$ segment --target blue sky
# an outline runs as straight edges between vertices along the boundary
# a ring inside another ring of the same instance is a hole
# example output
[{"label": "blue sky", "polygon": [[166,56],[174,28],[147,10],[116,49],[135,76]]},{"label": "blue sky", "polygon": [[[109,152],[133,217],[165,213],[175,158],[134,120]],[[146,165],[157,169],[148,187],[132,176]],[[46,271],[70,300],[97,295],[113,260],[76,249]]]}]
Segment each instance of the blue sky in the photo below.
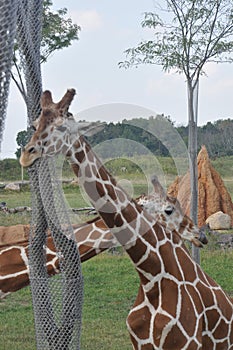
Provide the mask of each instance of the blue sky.
[{"label": "blue sky", "polygon": [[[79,40],[70,47],[54,54],[42,68],[43,88],[52,90],[55,100],[59,100],[68,87],[75,87],[78,93],[71,107],[72,113],[94,120],[116,121],[137,116],[148,117],[148,110],[169,115],[178,124],[187,125],[187,112],[185,80],[183,76],[172,73],[163,73],[160,66],[143,66],[126,70],[118,68],[118,62],[125,59],[124,50],[135,45],[143,39],[151,37],[151,33],[147,30],[143,30],[140,25],[144,11],[154,10],[154,0],[120,0],[116,1],[102,0],[94,0],[76,1],[54,0],[54,8],[68,7],[69,17],[82,27]],[[222,118],[233,118],[232,94],[233,88],[233,65],[225,64],[207,64],[206,69],[207,77],[201,78],[200,85],[199,108],[199,125]],[[26,128],[26,114],[23,102],[12,82],[10,93],[7,118],[0,158],[13,157],[17,146],[15,140],[17,132]],[[104,104],[102,108],[94,108]],[[129,107],[133,108],[124,108],[125,104]]]}]

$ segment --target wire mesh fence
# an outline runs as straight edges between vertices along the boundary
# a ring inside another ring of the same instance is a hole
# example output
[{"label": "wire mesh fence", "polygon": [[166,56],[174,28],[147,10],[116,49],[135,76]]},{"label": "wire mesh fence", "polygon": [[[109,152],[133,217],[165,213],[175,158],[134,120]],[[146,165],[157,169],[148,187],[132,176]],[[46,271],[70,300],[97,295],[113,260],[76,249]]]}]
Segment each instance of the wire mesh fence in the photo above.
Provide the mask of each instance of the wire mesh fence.
[{"label": "wire mesh fence", "polygon": [[[74,239],[73,232],[69,219],[69,210],[66,206],[61,189],[61,184],[56,176],[56,166],[52,159],[48,160],[42,158],[42,162],[38,162],[30,170],[30,174],[32,186],[32,205],[34,209],[32,219],[32,228],[30,238],[30,278],[33,297],[33,302],[35,318],[37,327],[37,349],[77,349],[79,344],[83,295],[81,265],[76,243]],[[59,259],[59,265],[55,267],[61,271],[60,276],[52,279],[48,279],[45,259],[46,231],[48,228],[51,230]],[[41,211],[42,206],[45,210]]]},{"label": "wire mesh fence", "polygon": [[[65,203],[61,184],[57,179],[56,166],[52,159],[44,159],[36,162],[29,171],[29,175],[31,183],[32,203],[32,211],[29,253],[30,278],[35,322],[37,350],[65,350],[80,349],[81,320],[83,296],[83,283],[79,253],[74,237],[72,228],[69,218],[69,212]],[[6,113],[12,62],[14,51],[14,46],[16,42],[20,55],[20,61],[23,68],[26,87],[26,93],[25,98],[27,106],[28,121],[29,127],[40,114],[40,98],[42,91],[42,85],[40,65],[40,49],[42,26],[43,0],[1,0],[0,5],[0,106],[0,142],[2,138]],[[45,259],[45,251],[48,228],[51,232],[57,252],[59,264],[55,267],[60,270],[60,275],[49,279]]]},{"label": "wire mesh fence", "polygon": [[1,149],[1,144],[5,122],[6,117],[6,113],[8,98],[12,64],[14,48],[14,41],[16,30],[17,9],[18,5],[18,0],[0,0],[0,38],[1,42],[0,47],[0,147]]}]

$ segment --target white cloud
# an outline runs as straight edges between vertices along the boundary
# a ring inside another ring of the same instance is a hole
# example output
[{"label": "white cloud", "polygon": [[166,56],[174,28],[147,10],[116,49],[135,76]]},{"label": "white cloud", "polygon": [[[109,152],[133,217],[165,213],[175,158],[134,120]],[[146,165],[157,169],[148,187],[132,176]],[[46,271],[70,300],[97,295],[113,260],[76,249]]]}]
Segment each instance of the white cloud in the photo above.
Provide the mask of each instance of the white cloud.
[{"label": "white cloud", "polygon": [[84,31],[93,31],[98,29],[102,27],[103,25],[103,21],[100,15],[97,11],[93,10],[87,10],[85,11],[72,11],[70,15],[74,22],[81,26],[81,29]]}]

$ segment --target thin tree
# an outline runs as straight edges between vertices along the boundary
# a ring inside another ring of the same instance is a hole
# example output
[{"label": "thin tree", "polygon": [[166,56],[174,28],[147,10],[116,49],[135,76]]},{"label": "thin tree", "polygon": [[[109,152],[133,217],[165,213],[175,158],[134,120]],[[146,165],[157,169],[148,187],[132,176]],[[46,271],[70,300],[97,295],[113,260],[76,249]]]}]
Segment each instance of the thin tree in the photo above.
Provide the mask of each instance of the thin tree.
[{"label": "thin tree", "polygon": [[[164,0],[165,8],[158,6],[155,7],[155,12],[145,12],[142,27],[149,28],[153,30],[153,39],[140,42],[137,47],[126,49],[126,62],[119,62],[119,66],[127,68],[144,64],[154,64],[161,65],[164,71],[169,71],[174,68],[177,73],[181,73],[185,75],[188,95],[188,113],[189,135],[188,149],[190,169],[191,195],[191,205],[190,214],[195,223],[197,223],[198,202],[197,163],[197,130],[198,88],[200,76],[204,73],[204,65],[209,62],[224,63],[233,61],[232,55],[233,49],[233,2],[228,0]],[[193,257],[198,263],[200,260],[198,250],[193,249]]]},{"label": "thin tree", "polygon": [[[67,17],[67,9],[65,8],[58,9],[57,11],[53,10],[52,9],[53,2],[50,0],[44,0],[43,3],[42,30],[41,53],[40,62],[45,63],[48,59],[54,52],[65,48],[70,46],[72,42],[79,39],[78,35],[80,30],[80,26],[72,22],[71,18]],[[17,42],[16,41],[14,48],[13,68],[11,75],[12,79],[16,85],[25,103],[27,103],[27,96],[22,65],[21,64]]]}]

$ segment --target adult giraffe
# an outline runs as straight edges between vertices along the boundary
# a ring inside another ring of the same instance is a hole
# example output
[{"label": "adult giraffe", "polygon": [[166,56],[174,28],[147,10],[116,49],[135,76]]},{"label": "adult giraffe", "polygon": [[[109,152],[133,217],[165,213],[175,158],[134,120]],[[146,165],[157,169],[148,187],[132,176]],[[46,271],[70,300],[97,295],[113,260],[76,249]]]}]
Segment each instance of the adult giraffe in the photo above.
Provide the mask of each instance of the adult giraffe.
[{"label": "adult giraffe", "polygon": [[52,155],[56,153],[62,153],[68,157],[80,181],[94,206],[113,235],[124,248],[130,257],[139,275],[140,281],[140,288],[134,305],[127,318],[127,324],[134,350],[151,350],[155,349],[178,350],[182,349],[191,350],[228,350],[233,349],[233,304],[218,284],[205,274],[200,267],[193,261],[185,248],[179,235],[174,232],[167,230],[155,220],[153,216],[147,213],[118,186],[115,180],[105,168],[86,141],[79,133],[79,125],[67,111],[76,91],[71,88],[57,105],[53,102],[51,93],[47,91],[43,93],[41,100],[42,111],[37,123],[36,131],[22,153],[20,161],[23,166],[29,166],[37,159],[45,155]]},{"label": "adult giraffe", "polygon": [[[3,298],[9,294],[29,285],[28,244],[30,225],[16,225],[13,230],[19,239],[12,242],[12,231],[6,227],[0,227],[0,298]],[[161,191],[162,187],[154,175],[152,181],[155,190],[148,196],[142,195],[135,200],[148,210],[152,211],[159,222],[166,227],[173,227],[173,230],[180,231],[182,239],[189,241],[200,247],[202,243],[207,243],[206,237],[203,234],[182,211],[178,204],[173,205],[173,199],[165,196],[165,191],[161,197]],[[96,217],[95,219],[79,225],[73,225],[75,239],[80,253],[81,263],[95,256],[109,248],[115,247],[118,243],[100,217]],[[45,249],[47,270],[50,277],[60,272],[59,261],[54,243],[50,233],[48,233],[47,242]],[[155,211],[155,206],[160,210]],[[163,219],[166,215],[166,220]]]}]

